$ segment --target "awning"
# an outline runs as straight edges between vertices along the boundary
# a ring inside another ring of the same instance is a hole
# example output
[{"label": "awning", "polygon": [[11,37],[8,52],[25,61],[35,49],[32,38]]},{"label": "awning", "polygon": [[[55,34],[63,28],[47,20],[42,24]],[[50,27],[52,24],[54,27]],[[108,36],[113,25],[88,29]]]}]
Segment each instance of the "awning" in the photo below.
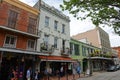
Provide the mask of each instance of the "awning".
[{"label": "awning", "polygon": [[48,61],[61,62],[74,62],[74,60],[72,58],[68,57],[56,56],[40,56],[38,57],[42,60],[40,61]]}]

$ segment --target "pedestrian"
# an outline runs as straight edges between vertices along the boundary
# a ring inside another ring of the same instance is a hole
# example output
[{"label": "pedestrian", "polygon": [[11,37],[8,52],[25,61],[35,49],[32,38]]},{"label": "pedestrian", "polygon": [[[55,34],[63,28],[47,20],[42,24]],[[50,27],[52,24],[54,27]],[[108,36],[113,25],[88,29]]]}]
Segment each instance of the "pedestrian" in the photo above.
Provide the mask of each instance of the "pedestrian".
[{"label": "pedestrian", "polygon": [[52,76],[52,71],[51,67],[49,67],[47,68],[48,76]]},{"label": "pedestrian", "polygon": [[14,69],[12,67],[12,71],[10,71],[9,78],[11,80],[15,80],[16,73]]},{"label": "pedestrian", "polygon": [[74,67],[72,70],[73,76],[73,80],[74,78],[75,80],[76,70]]},{"label": "pedestrian", "polygon": [[40,80],[40,72],[37,70],[39,69],[37,69],[34,75],[34,80]]},{"label": "pedestrian", "polygon": [[80,78],[81,69],[79,65],[77,68],[77,72]]},{"label": "pedestrian", "polygon": [[60,76],[63,77],[64,73],[63,65],[62,67],[61,65],[60,72]]},{"label": "pedestrian", "polygon": [[26,74],[26,78],[27,80],[31,80],[31,67],[29,67]]}]

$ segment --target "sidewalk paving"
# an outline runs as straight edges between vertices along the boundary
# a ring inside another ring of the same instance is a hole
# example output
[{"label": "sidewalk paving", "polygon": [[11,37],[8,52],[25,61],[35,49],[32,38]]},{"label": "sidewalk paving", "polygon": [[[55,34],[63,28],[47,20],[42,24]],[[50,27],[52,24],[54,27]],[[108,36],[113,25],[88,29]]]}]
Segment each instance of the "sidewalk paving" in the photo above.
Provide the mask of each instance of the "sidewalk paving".
[{"label": "sidewalk paving", "polygon": [[[77,73],[74,77],[74,75],[66,75],[62,77],[55,76],[53,77],[49,77],[49,80],[76,80],[80,78],[87,77],[83,74],[80,74],[80,77]],[[48,80],[48,77],[45,77],[41,80]]]},{"label": "sidewalk paving", "polygon": [[93,71],[92,76],[86,75],[82,73],[81,75],[80,73],[80,78],[78,74],[77,73],[74,77],[73,75],[67,75],[69,76],[66,75],[62,77],[55,76],[53,77],[49,77],[49,79],[46,77],[45,77],[41,80],[80,80],[82,78],[88,78],[96,75],[103,72],[104,71],[99,71],[101,72],[94,72]]}]

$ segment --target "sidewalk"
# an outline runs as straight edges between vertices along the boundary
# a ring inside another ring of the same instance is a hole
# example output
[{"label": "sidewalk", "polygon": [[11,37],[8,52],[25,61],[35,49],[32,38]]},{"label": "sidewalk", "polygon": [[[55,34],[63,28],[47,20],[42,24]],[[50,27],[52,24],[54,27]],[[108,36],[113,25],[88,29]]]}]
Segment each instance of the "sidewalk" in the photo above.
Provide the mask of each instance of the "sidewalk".
[{"label": "sidewalk", "polygon": [[104,71],[99,71],[101,72],[93,72],[92,75],[93,76],[85,75],[83,72],[80,76],[80,78],[78,74],[74,75],[76,76],[70,75],[66,75],[62,77],[55,76],[53,77],[49,77],[49,79],[46,77],[45,77],[41,80],[78,80],[82,78],[88,78],[96,75],[103,72]]},{"label": "sidewalk", "polygon": [[[85,77],[84,74],[80,74],[80,77],[77,73],[74,77],[74,75],[66,75],[62,77],[55,76],[53,77],[49,77],[49,80],[77,80],[77,79]],[[45,77],[41,80],[48,80],[48,77]]]}]

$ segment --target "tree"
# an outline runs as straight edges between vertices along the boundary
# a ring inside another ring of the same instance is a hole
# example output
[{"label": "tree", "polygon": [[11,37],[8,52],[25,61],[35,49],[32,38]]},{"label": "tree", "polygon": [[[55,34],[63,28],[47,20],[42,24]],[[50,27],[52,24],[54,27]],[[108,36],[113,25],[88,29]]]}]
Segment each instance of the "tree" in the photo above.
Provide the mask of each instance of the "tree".
[{"label": "tree", "polygon": [[[74,14],[72,15],[78,19],[83,20],[87,18],[90,18],[92,21],[94,25],[99,26],[101,24],[107,25],[111,27],[113,27],[115,33],[119,34],[120,36],[120,0],[63,0],[63,4],[59,6],[61,7],[63,11],[69,11],[70,14]],[[80,14],[83,13],[84,15],[84,16]]]}]

